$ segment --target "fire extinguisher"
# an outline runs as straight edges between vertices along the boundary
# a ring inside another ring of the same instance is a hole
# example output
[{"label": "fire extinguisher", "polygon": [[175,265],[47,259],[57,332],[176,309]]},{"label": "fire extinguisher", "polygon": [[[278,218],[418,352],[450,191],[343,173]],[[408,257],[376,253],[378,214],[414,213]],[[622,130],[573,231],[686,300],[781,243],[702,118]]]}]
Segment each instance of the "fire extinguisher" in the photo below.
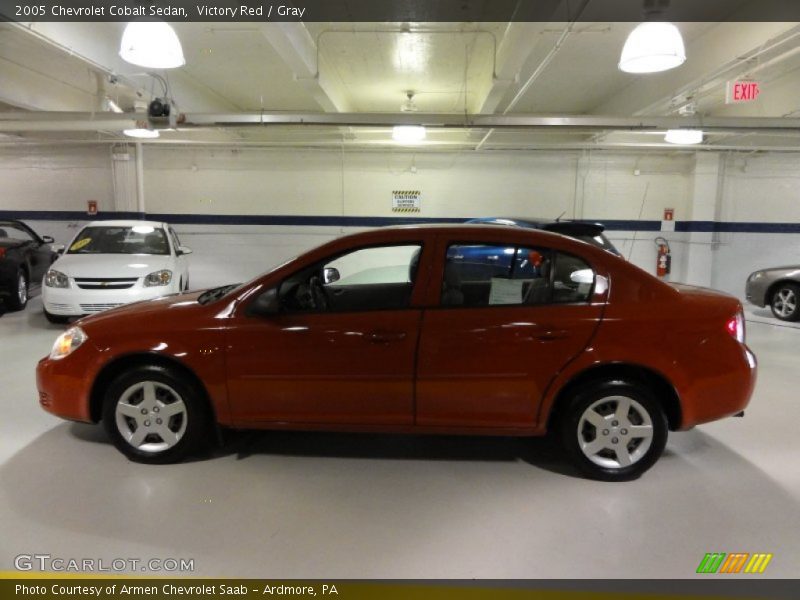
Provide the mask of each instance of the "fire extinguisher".
[{"label": "fire extinguisher", "polygon": [[658,237],[654,240],[657,247],[656,275],[662,278],[671,273],[671,250],[668,241],[663,237]]}]

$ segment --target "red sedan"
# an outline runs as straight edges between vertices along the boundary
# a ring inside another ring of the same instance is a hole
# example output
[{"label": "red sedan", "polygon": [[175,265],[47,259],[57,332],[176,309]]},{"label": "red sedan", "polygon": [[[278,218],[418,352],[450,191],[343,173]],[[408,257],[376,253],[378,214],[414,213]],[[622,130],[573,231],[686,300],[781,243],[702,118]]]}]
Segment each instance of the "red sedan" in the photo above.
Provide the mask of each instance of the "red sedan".
[{"label": "red sedan", "polygon": [[36,368],[40,402],[47,411],[67,419],[103,423],[114,444],[132,460],[153,463],[174,462],[215,439],[213,427],[535,436],[556,430],[570,459],[589,476],[610,481],[635,478],[655,463],[665,446],[668,432],[741,413],[750,399],[756,376],[756,359],[744,343],[743,309],[737,299],[705,289],[666,284],[615,255],[574,239],[542,231],[486,226],[388,227],[340,238],[307,253],[246,284],[181,294],[131,305],[83,319],[59,337],[50,353]]}]

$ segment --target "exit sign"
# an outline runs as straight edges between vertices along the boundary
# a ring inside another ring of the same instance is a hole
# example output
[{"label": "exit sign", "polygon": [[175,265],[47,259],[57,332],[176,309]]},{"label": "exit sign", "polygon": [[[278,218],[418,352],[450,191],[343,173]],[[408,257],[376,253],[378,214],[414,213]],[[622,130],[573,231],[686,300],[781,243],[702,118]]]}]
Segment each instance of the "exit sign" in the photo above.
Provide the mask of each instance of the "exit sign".
[{"label": "exit sign", "polygon": [[755,81],[747,80],[740,80],[736,81],[729,81],[727,85],[726,102],[728,104],[747,102],[753,101],[757,99],[761,92],[760,83]]}]

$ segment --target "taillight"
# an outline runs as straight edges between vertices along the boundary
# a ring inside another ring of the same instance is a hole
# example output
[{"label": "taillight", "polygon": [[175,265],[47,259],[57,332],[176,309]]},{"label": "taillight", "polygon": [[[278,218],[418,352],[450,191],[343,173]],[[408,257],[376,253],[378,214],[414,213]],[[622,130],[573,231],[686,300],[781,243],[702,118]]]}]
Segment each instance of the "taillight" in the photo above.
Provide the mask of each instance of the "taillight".
[{"label": "taillight", "polygon": [[6,249],[1,247],[0,248],[0,258],[4,258],[6,251]]},{"label": "taillight", "polygon": [[741,343],[745,343],[745,325],[744,316],[742,310],[740,309],[735,316],[731,317],[726,323],[726,329],[732,337]]}]

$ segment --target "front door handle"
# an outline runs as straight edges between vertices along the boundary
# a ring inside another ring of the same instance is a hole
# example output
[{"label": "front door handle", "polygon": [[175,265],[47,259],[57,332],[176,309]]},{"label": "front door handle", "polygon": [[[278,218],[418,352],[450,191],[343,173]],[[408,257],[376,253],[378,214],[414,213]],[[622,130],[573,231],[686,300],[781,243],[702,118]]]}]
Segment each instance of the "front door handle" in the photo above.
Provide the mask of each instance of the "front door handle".
[{"label": "front door handle", "polygon": [[375,343],[388,343],[402,340],[406,338],[407,334],[404,332],[377,331],[370,333],[368,337],[370,342]]}]

